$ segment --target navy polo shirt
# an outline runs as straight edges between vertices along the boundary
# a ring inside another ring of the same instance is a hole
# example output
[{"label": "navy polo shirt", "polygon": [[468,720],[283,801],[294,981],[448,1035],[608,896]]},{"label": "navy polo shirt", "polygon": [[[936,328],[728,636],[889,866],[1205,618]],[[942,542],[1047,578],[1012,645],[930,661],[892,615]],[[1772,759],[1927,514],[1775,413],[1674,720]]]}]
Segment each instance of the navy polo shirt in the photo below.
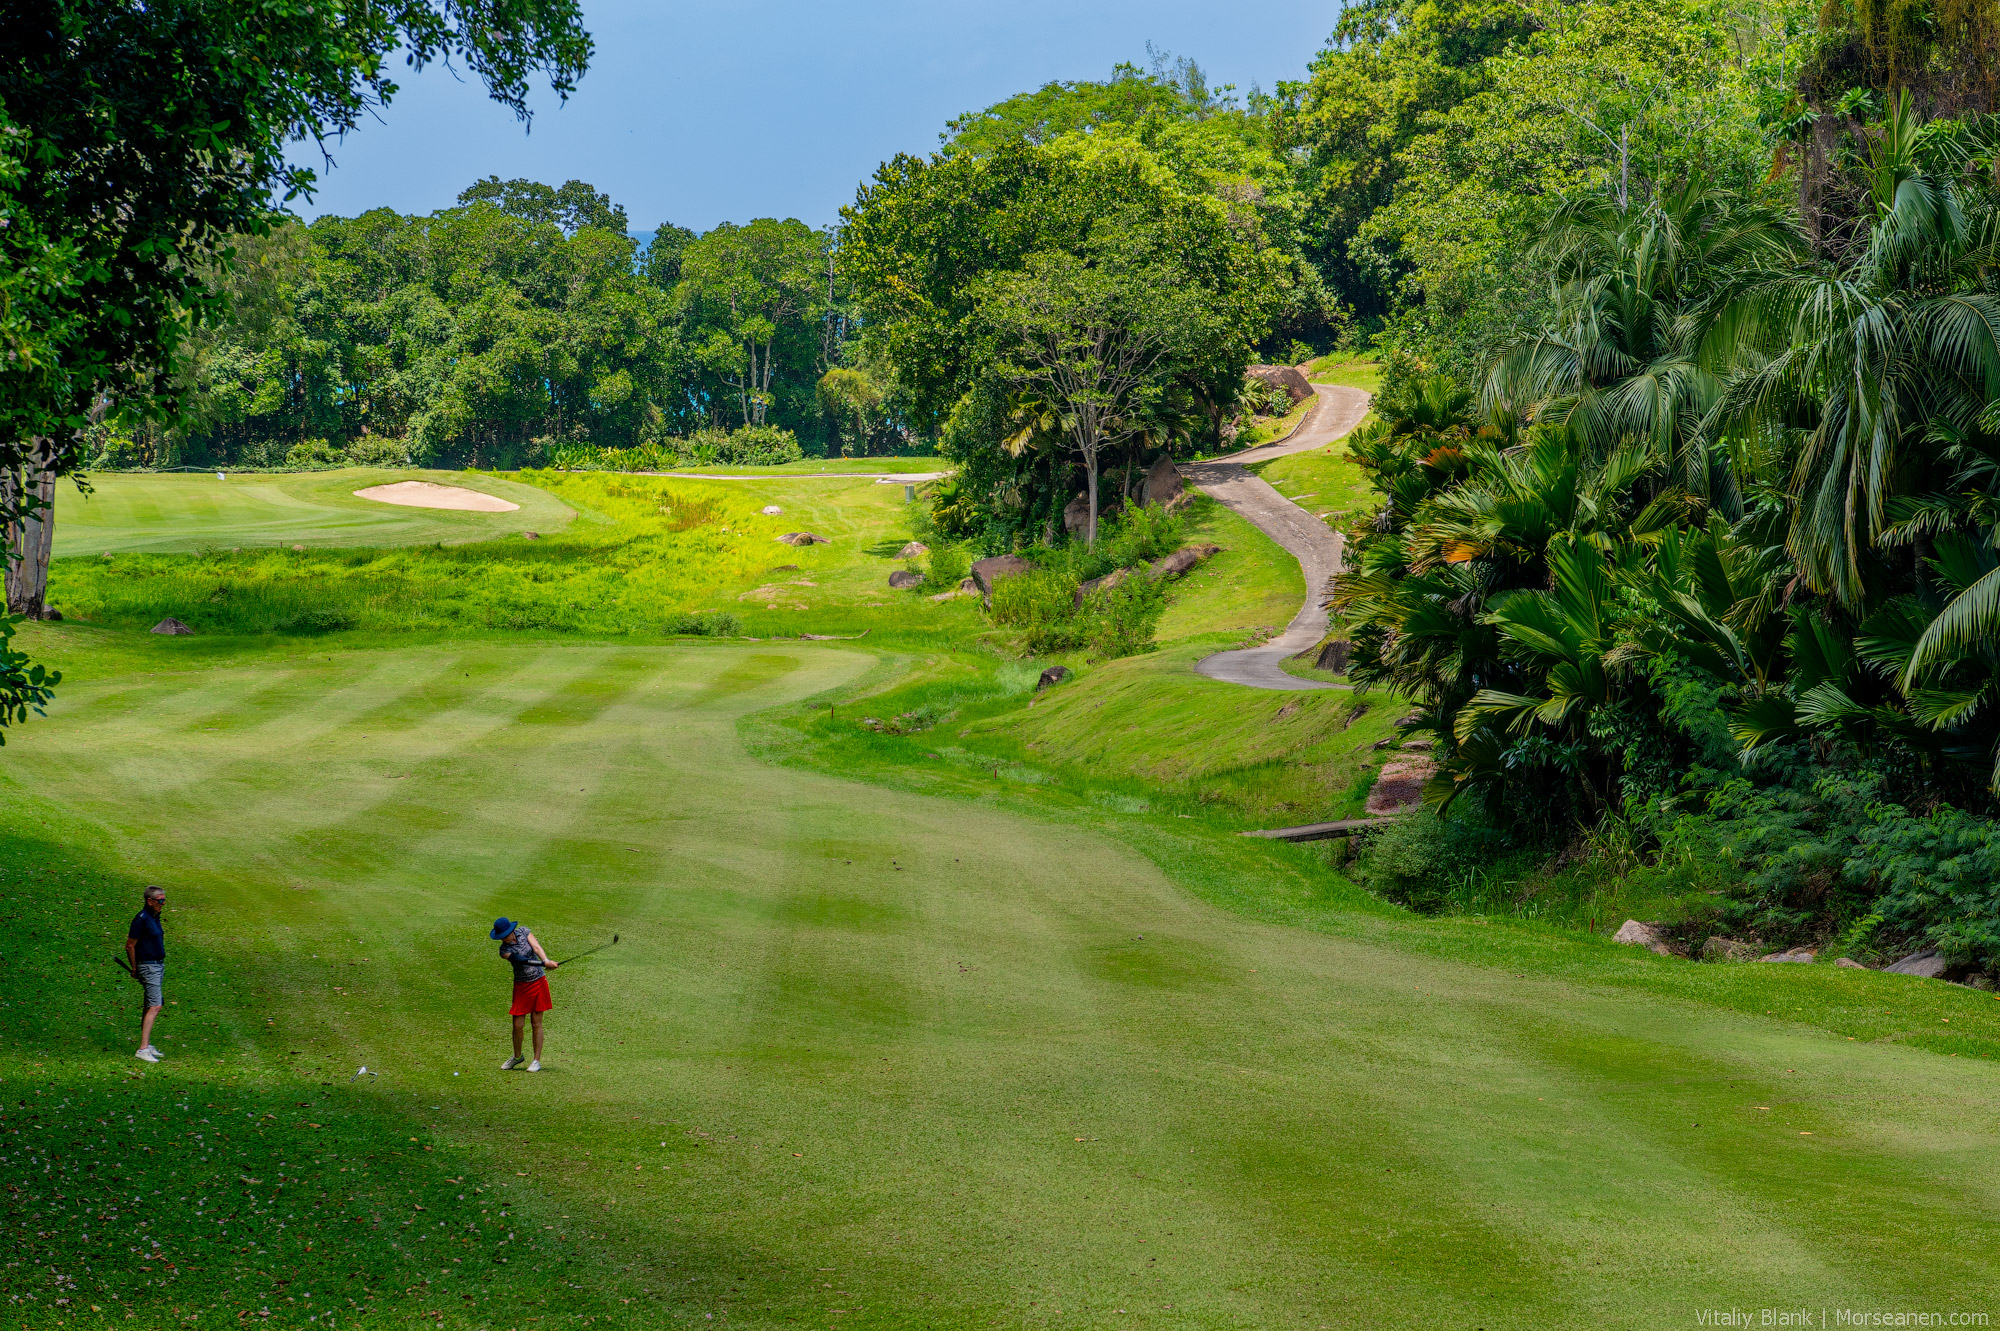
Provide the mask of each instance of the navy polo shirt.
[{"label": "navy polo shirt", "polygon": [[163,962],[166,958],[162,920],[150,911],[143,909],[132,921],[128,931],[128,938],[136,941],[135,962]]}]

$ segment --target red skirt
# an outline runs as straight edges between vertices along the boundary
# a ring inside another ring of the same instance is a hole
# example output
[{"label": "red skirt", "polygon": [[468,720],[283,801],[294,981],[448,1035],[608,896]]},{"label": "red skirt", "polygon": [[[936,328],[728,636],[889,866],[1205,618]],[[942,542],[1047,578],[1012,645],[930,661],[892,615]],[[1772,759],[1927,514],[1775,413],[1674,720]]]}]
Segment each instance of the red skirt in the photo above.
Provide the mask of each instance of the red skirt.
[{"label": "red skirt", "polygon": [[552,1010],[552,1002],[546,976],[533,981],[515,983],[513,987],[513,1001],[510,1016],[521,1016]]}]

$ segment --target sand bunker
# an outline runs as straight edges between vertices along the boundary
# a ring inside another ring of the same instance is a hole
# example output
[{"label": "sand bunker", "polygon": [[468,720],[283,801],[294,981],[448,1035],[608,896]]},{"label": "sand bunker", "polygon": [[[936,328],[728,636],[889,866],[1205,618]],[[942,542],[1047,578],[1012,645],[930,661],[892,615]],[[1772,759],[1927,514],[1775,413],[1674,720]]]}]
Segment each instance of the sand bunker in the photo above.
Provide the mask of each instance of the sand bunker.
[{"label": "sand bunker", "polygon": [[352,492],[358,497],[394,505],[477,512],[502,512],[518,510],[519,505],[498,497],[460,487],[413,480],[371,487]]}]

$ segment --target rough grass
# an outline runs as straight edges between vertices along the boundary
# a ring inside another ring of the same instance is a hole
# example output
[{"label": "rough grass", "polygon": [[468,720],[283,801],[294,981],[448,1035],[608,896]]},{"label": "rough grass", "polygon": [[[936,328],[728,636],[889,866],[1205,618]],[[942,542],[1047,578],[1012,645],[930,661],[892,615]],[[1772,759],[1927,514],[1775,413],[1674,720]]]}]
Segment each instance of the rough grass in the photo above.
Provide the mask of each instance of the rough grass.
[{"label": "rough grass", "polygon": [[[317,473],[231,474],[219,481],[215,473],[94,475],[87,495],[64,482],[57,489],[56,555],[60,557],[117,552],[182,552],[235,547],[382,547],[482,541],[531,529],[548,535],[569,525],[575,511],[544,490],[490,474],[356,468]],[[476,513],[403,507],[355,497],[357,489],[416,478],[491,493],[521,506],[514,512]]]}]

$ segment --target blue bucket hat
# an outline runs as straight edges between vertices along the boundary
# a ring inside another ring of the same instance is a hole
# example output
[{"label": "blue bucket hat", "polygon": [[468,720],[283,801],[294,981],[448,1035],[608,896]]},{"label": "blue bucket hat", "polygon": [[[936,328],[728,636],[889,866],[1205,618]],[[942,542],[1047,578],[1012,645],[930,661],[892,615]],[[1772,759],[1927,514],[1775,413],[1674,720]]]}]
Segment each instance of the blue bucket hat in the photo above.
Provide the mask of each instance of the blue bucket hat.
[{"label": "blue bucket hat", "polygon": [[509,937],[519,925],[515,922],[503,916],[496,919],[489,937],[495,940],[499,940]]}]

